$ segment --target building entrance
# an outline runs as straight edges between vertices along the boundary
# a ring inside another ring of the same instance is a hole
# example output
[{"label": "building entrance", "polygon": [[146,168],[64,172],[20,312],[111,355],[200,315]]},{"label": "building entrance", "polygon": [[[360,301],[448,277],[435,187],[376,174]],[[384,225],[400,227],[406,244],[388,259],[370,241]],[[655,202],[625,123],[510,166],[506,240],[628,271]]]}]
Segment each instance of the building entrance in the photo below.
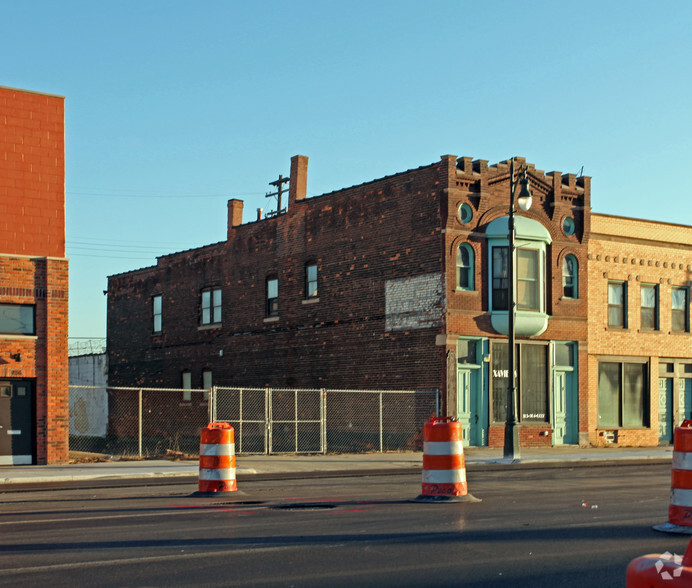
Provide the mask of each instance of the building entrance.
[{"label": "building entrance", "polygon": [[0,465],[29,465],[34,463],[34,388],[32,381],[24,380],[1,380],[0,385]]}]

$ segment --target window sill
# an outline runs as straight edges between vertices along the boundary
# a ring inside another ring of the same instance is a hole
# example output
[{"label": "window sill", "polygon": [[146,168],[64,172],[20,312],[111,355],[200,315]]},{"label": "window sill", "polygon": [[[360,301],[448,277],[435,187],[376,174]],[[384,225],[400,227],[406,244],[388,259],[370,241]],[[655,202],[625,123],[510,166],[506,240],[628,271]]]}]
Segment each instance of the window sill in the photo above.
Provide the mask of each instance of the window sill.
[{"label": "window sill", "polygon": [[210,323],[212,324],[207,324],[198,326],[198,331],[210,330],[217,329],[221,328],[222,324],[220,323]]},{"label": "window sill", "polygon": [[7,333],[0,334],[0,339],[10,339],[30,341],[34,341],[38,340],[38,336],[36,335],[15,334]]},{"label": "window sill", "polygon": [[662,334],[662,331],[659,329],[654,329],[642,328],[637,331],[638,333],[647,334]]},{"label": "window sill", "polygon": [[471,289],[456,287],[455,290],[456,293],[463,293],[474,294],[478,292],[474,289]]},{"label": "window sill", "polygon": [[278,322],[279,318],[278,316],[274,316],[270,317],[267,317],[263,319],[263,322],[266,323]]},{"label": "window sill", "polygon": [[649,430],[652,428],[648,426],[614,426],[610,427],[600,427],[595,430],[599,435],[602,433],[606,433],[611,431],[634,430]]},{"label": "window sill", "polygon": [[320,300],[319,297],[313,297],[315,298],[304,299],[300,302],[304,305],[308,305],[311,304],[319,303]]},{"label": "window sill", "polygon": [[607,326],[605,330],[607,331],[620,332],[625,332],[630,330],[626,327],[608,326]]}]

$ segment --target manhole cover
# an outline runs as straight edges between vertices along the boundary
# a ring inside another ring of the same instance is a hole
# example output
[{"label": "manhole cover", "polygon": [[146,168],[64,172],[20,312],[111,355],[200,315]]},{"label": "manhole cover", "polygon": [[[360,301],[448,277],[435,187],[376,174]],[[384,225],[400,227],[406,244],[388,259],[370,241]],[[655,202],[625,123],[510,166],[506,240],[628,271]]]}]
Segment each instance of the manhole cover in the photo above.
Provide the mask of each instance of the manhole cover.
[{"label": "manhole cover", "polygon": [[335,504],[321,503],[296,503],[292,504],[283,504],[270,506],[269,508],[283,510],[318,510],[331,509],[335,507]]}]

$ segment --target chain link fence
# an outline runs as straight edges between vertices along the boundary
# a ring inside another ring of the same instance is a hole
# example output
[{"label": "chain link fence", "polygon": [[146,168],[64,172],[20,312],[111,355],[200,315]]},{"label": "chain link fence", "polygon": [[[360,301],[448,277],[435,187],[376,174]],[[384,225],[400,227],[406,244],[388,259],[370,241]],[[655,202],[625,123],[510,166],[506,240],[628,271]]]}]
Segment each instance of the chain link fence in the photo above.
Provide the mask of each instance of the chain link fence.
[{"label": "chain link fence", "polygon": [[175,454],[198,456],[200,430],[210,422],[227,422],[234,427],[236,452],[242,454],[350,453],[397,451],[422,451],[422,425],[433,416],[440,416],[440,391],[382,391],[214,387],[209,390],[77,386],[70,387],[70,450],[122,456],[154,457]]}]

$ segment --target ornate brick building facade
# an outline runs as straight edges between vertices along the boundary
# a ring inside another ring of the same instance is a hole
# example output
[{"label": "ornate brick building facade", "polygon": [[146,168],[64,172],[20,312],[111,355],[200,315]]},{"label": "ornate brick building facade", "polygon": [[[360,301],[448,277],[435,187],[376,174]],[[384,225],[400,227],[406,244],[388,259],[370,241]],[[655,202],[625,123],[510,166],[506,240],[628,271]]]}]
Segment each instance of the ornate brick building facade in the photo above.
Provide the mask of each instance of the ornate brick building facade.
[{"label": "ornate brick building facade", "polygon": [[[508,214],[511,184],[510,161],[489,166],[487,161],[446,155],[439,162],[317,197],[306,198],[307,157],[292,158],[288,208],[243,224],[243,202],[229,200],[227,240],[213,245],[160,257],[156,266],[110,277],[108,289],[109,384],[177,387],[246,386],[443,390],[444,411],[463,422],[466,442],[472,445],[502,445],[508,386]],[[594,388],[593,373],[599,369],[588,341],[594,326],[593,288],[592,219],[590,200],[590,178],[539,170],[517,157],[514,165],[526,171],[535,204],[516,218],[516,364],[520,439],[523,445],[595,444],[611,440],[615,423],[608,421],[608,434],[600,435],[598,385]],[[689,277],[674,279],[685,294],[686,335],[680,337],[689,346]],[[637,437],[636,442],[654,443],[654,434]],[[615,443],[635,440],[624,433]],[[599,243],[609,240],[600,230]],[[651,418],[644,427],[656,426]]]},{"label": "ornate brick building facade", "polygon": [[3,115],[0,119],[0,426],[0,464],[62,463],[68,459],[68,394],[67,349],[68,262],[65,255],[64,101],[62,97],[0,87],[0,103]]}]

